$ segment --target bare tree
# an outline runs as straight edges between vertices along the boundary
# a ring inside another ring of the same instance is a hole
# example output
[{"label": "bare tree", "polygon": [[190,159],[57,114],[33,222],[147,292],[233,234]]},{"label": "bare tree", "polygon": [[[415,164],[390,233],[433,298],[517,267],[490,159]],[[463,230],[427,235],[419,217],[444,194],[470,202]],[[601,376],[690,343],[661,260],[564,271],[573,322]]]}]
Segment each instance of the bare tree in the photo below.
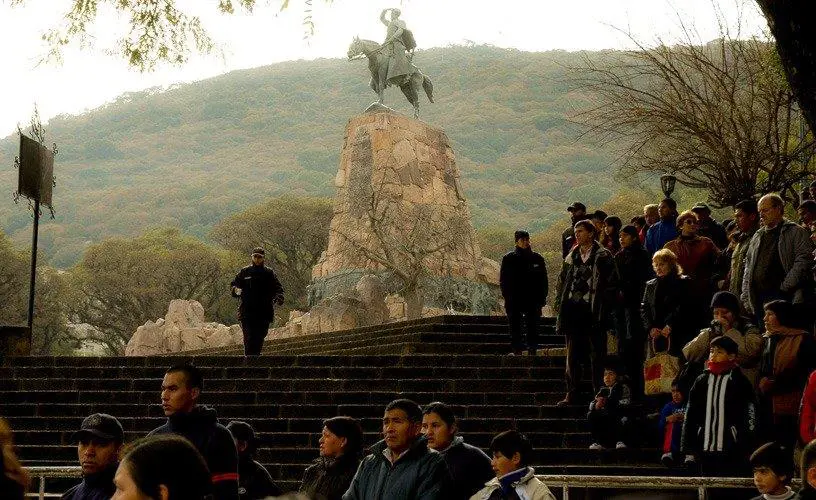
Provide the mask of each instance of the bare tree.
[{"label": "bare tree", "polygon": [[[439,206],[425,203],[413,203],[401,198],[399,189],[393,191],[385,176],[380,176],[380,180],[367,196],[360,224],[333,224],[331,230],[345,244],[353,248],[354,252],[369,262],[363,267],[375,267],[393,274],[400,281],[400,293],[406,302],[408,320],[421,317],[425,295],[422,287],[432,277],[451,274],[451,254],[464,235],[469,234],[469,222],[462,216],[454,211],[445,214]],[[359,266],[361,262],[354,262],[350,267]]]},{"label": "bare tree", "polygon": [[582,67],[574,69],[572,77],[577,87],[595,99],[593,106],[576,114],[577,121],[586,126],[586,133],[620,148],[620,173],[627,177],[671,173],[684,185],[708,190],[711,203],[721,207],[732,205],[759,192],[777,191],[793,198],[797,185],[814,173],[802,160],[810,157],[816,144],[811,134],[799,135],[799,113],[772,44],[764,40],[740,40],[723,27],[719,39],[706,43],[699,41],[691,28],[684,27],[684,42],[670,46],[663,43],[651,49],[630,35],[638,50],[616,53],[609,64],[601,64],[587,57]]}]

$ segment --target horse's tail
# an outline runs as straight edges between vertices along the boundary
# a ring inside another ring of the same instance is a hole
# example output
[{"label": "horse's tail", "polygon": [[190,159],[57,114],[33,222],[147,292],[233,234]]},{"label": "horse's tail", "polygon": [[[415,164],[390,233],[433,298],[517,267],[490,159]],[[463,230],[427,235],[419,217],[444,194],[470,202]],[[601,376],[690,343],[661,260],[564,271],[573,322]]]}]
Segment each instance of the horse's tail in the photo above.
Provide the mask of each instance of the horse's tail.
[{"label": "horse's tail", "polygon": [[433,92],[433,86],[432,82],[428,76],[423,75],[423,87],[428,98],[431,103],[434,103]]}]

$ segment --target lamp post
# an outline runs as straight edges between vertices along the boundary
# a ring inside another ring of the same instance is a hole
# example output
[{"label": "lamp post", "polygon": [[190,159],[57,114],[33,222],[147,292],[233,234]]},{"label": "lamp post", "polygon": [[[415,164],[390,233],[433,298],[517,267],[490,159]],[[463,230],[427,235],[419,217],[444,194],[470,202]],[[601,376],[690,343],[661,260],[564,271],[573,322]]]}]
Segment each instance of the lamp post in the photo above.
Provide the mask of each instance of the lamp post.
[{"label": "lamp post", "polygon": [[671,196],[674,191],[677,178],[673,175],[669,174],[665,174],[660,177],[661,188],[666,198],[671,198]]}]

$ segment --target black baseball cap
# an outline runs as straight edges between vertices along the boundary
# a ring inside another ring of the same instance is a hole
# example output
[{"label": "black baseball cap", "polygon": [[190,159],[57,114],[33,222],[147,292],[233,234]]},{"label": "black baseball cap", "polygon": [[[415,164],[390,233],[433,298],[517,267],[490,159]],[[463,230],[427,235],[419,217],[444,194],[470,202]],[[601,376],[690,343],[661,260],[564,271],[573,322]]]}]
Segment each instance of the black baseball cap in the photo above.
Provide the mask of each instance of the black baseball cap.
[{"label": "black baseball cap", "polygon": [[586,212],[586,207],[583,203],[579,202],[576,201],[567,207],[567,211],[572,212],[576,210],[578,210]]},{"label": "black baseball cap", "polygon": [[255,247],[252,251],[252,255],[254,256],[256,255],[265,256],[265,252],[264,248],[260,247]]},{"label": "black baseball cap", "polygon": [[109,441],[123,442],[124,438],[124,434],[123,429],[119,421],[111,415],[103,413],[96,413],[89,416],[84,419],[79,430],[73,433],[72,440],[78,441],[84,436],[90,436]]}]

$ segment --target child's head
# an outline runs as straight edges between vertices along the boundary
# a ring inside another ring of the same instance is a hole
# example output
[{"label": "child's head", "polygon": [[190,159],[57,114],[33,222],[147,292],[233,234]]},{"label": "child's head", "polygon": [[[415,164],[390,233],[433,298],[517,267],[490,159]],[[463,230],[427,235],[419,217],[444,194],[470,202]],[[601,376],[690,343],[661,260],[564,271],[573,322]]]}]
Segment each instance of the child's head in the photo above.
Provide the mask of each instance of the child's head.
[{"label": "child's head", "polygon": [[755,486],[761,494],[777,495],[783,493],[793,477],[794,465],[792,451],[773,441],[758,448],[750,457],[750,463],[752,467]]},{"label": "child's head", "polygon": [[725,336],[719,336],[710,342],[709,360],[714,363],[719,363],[727,361],[735,361],[738,350],[738,344],[732,339]]},{"label": "child's head", "polygon": [[671,393],[672,403],[679,404],[683,403],[686,397],[686,393],[685,389],[682,384],[679,380],[676,379],[672,381],[671,389]]},{"label": "child's head", "polygon": [[606,387],[610,387],[614,386],[617,382],[620,374],[620,369],[617,360],[613,358],[608,358],[604,365],[603,382]]},{"label": "child's head", "polygon": [[800,475],[803,482],[803,490],[807,490],[812,491],[816,490],[816,440],[806,445],[802,453]]},{"label": "child's head", "polygon": [[510,430],[501,433],[494,437],[491,442],[490,449],[493,457],[492,464],[493,469],[497,477],[501,477],[520,468],[526,467],[532,453],[532,445],[526,436],[514,430]]}]

